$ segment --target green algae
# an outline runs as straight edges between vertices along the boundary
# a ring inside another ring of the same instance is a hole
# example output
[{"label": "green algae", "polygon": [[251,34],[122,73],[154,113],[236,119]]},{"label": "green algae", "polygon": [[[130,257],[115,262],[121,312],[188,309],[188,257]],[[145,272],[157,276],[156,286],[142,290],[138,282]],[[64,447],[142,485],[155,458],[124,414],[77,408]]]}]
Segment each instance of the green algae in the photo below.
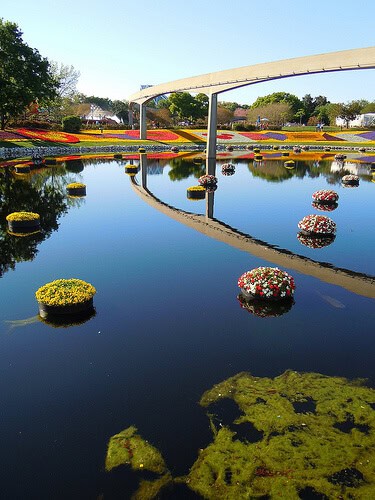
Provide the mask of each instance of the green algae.
[{"label": "green algae", "polygon": [[[157,473],[158,477],[152,481],[141,481],[139,488],[132,498],[137,500],[157,498],[162,489],[174,483],[184,483],[195,492],[207,499],[237,500],[266,497],[272,499],[298,500],[303,492],[310,491],[320,498],[351,500],[369,500],[375,498],[375,390],[365,386],[363,380],[350,381],[340,377],[330,377],[315,373],[300,373],[293,371],[287,371],[274,379],[256,377],[244,372],[223,381],[204,393],[200,401],[201,407],[206,408],[213,434],[213,442],[200,451],[197,459],[186,476],[173,478],[159,452],[139,436],[135,427],[130,427],[110,439],[106,462],[106,471],[123,464],[128,464],[134,471],[143,468]],[[239,407],[233,421],[224,421],[219,418],[221,404],[230,399]],[[256,434],[240,435],[238,428],[244,424],[256,430]]]},{"label": "green algae", "polygon": [[165,463],[163,458],[159,451],[140,436],[137,432],[137,428],[132,426],[111,437],[109,441],[105,463],[105,467],[106,471],[111,471],[112,469],[121,465],[128,465],[134,470],[147,470],[161,475],[167,471]]}]

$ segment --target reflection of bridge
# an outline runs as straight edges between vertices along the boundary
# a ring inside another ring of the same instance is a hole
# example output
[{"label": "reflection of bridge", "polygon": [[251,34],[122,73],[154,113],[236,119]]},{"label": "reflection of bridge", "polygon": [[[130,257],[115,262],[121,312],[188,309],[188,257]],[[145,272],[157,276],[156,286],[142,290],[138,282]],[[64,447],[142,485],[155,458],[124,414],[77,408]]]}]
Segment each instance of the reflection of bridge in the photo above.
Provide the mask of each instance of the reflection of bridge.
[{"label": "reflection of bridge", "polygon": [[194,93],[204,93],[208,95],[209,99],[208,132],[207,145],[207,158],[214,158],[216,154],[217,108],[217,97],[219,93],[245,86],[282,78],[320,73],[375,68],[375,47],[363,48],[295,58],[268,63],[264,63],[211,73],[177,80],[170,82],[149,87],[130,96],[129,101],[140,103],[140,139],[147,139],[146,118],[146,102],[158,96],[174,92],[190,91]]},{"label": "reflection of bridge", "polygon": [[375,298],[375,278],[364,274],[345,269],[335,267],[329,264],[319,262],[277,247],[243,233],[220,221],[213,218],[214,193],[206,193],[206,215],[198,215],[178,209],[163,202],[147,189],[147,155],[141,155],[140,161],[141,167],[142,185],[138,184],[134,177],[131,177],[132,187],[141,199],[169,217],[210,237],[230,245],[242,251],[248,252],[257,257],[271,262],[278,266],[295,270],[303,274],[309,275],[331,284],[342,287],[354,293],[371,298]]}]

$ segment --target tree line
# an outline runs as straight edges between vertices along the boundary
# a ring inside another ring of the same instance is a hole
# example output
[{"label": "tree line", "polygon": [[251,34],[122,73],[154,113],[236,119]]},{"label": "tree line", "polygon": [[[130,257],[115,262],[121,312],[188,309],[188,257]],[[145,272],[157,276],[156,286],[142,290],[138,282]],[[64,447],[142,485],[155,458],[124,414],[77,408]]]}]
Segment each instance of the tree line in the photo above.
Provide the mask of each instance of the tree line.
[{"label": "tree line", "polygon": [[[117,117],[122,125],[129,125],[129,111],[137,121],[139,108],[135,103],[129,110],[129,102],[125,100],[112,100],[106,97],[87,96],[77,91],[80,73],[72,66],[57,63],[41,56],[37,49],[30,48],[22,39],[22,33],[17,24],[0,19],[0,129],[18,120],[42,120],[47,124],[58,126],[68,117],[75,117],[89,116],[95,106]],[[364,113],[375,112],[375,101],[356,100],[345,103],[332,103],[324,96],[313,97],[308,93],[301,99],[294,95],[286,92],[276,92],[256,99],[253,104],[249,105],[223,101],[218,103],[218,124],[223,127],[234,122],[239,110],[242,118],[250,127],[258,126],[263,117],[270,126],[279,127],[290,121],[302,125],[313,125],[320,123],[327,125],[334,124],[337,117],[342,118],[347,124],[359,114]],[[187,92],[173,93],[158,100],[147,102],[147,117],[152,126],[159,127],[186,126],[205,126],[207,122],[208,98],[203,92],[194,96]]]}]

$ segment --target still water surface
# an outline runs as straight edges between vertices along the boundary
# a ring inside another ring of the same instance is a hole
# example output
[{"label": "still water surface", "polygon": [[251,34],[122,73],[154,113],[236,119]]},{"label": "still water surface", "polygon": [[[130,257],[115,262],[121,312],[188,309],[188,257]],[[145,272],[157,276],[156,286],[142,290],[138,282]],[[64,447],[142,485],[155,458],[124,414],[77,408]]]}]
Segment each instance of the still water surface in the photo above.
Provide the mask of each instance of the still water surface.
[{"label": "still water surface", "polygon": [[[206,408],[198,403],[204,392],[244,371],[261,380],[279,377],[287,370],[327,377],[367,378],[367,387],[375,389],[375,311],[373,299],[285,267],[296,280],[295,304],[281,315],[260,317],[240,307],[237,280],[245,270],[274,264],[192,229],[145,202],[134,189],[132,178],[124,173],[125,161],[109,159],[85,160],[81,166],[67,162],[16,179],[9,168],[1,173],[2,268],[0,314],[1,471],[1,497],[9,499],[131,498],[143,478],[154,480],[160,477],[142,470],[134,474],[125,465],[108,472],[104,471],[109,437],[135,425],[140,436],[160,451],[173,478],[187,474],[199,455],[226,426],[219,417],[210,424]],[[249,158],[232,158],[237,170],[234,176],[221,175],[222,158],[217,165],[218,188],[214,193],[213,218],[241,232],[307,258],[373,276],[375,243],[373,223],[375,185],[369,164],[352,163],[348,171],[361,169],[359,188],[344,188],[340,181],[343,173],[332,159],[310,158],[298,161],[294,171],[286,171],[280,158],[256,164]],[[40,286],[56,278],[80,278],[96,286],[95,316],[82,324],[57,328],[40,320],[34,294]],[[159,200],[178,209],[205,215],[206,200],[190,201],[185,192],[205,170],[188,155],[172,159],[152,158],[147,159],[147,189]],[[344,492],[366,485],[366,494],[375,493],[374,466],[362,471],[357,462],[338,466],[337,473],[321,471],[329,479],[321,490],[310,481],[295,487],[301,497],[318,492],[330,495],[328,486]],[[325,248],[308,248],[297,239],[297,222],[312,212],[330,216],[337,224],[337,238]],[[20,208],[41,212],[43,234],[34,240],[22,237],[23,243],[6,233],[5,215]],[[311,206],[311,194],[318,189],[336,189],[340,197],[337,209],[330,213],[320,212]],[[164,490],[161,498],[203,498],[192,474],[189,482]],[[366,415],[361,415],[364,439],[375,440],[374,409],[370,392]],[[65,185],[73,180],[87,184],[87,196],[78,200],[65,197]],[[264,463],[253,468],[253,476],[268,481],[287,477]],[[233,457],[223,482],[232,492]],[[211,487],[211,498],[225,498],[223,491]],[[342,433],[355,441],[358,428]],[[248,435],[243,443],[253,443],[255,438]],[[141,171],[134,179],[142,185]],[[351,420],[348,412],[340,422]],[[343,480],[342,470],[349,470]]]}]

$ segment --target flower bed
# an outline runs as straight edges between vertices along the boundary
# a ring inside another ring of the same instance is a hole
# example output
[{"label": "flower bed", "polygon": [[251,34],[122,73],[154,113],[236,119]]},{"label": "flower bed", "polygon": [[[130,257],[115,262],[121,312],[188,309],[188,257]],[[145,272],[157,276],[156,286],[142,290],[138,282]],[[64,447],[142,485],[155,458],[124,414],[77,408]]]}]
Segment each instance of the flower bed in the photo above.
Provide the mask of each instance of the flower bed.
[{"label": "flower bed", "polygon": [[330,235],[335,234],[336,230],[336,226],[335,222],[326,216],[320,215],[309,215],[304,217],[300,222],[299,220],[298,226],[301,230],[303,234],[308,235]]},{"label": "flower bed", "polygon": [[286,272],[279,269],[280,268],[264,267],[259,267],[243,273],[238,280],[238,285],[246,298],[254,298],[272,300],[278,300],[286,298],[289,298],[294,294],[295,286],[294,278]]},{"label": "flower bed", "polygon": [[356,175],[355,175],[349,174],[351,175],[346,175],[342,177],[342,183],[345,185],[358,186],[359,184],[359,177]]},{"label": "flower bed", "polygon": [[230,176],[234,174],[235,172],[235,165],[234,165],[230,163],[224,163],[222,166],[221,171],[224,176]]},{"label": "flower bed", "polygon": [[324,204],[332,204],[337,203],[339,197],[338,193],[332,190],[318,190],[312,194],[312,199],[316,202]]},{"label": "flower bed", "polygon": [[85,196],[86,194],[86,185],[82,183],[76,182],[75,183],[71,183],[67,185],[67,192],[69,195],[78,196]]},{"label": "flower bed", "polygon": [[75,314],[92,308],[93,304],[93,297],[97,290],[90,284],[79,279],[72,279],[59,279],[44,285],[37,290],[35,295],[39,305],[39,310],[42,317],[48,314]]},{"label": "flower bed", "polygon": [[201,186],[208,187],[216,186],[218,179],[213,175],[206,174],[206,175],[201,176],[198,180],[198,181]]},{"label": "flower bed", "polygon": [[76,136],[62,132],[39,130],[22,129],[17,129],[17,133],[21,134],[23,136],[28,138],[51,142],[68,143],[78,143],[79,139]]},{"label": "flower bed", "polygon": [[187,189],[187,197],[188,199],[197,200],[203,199],[205,198],[206,190],[204,186],[192,186],[188,188]]}]

